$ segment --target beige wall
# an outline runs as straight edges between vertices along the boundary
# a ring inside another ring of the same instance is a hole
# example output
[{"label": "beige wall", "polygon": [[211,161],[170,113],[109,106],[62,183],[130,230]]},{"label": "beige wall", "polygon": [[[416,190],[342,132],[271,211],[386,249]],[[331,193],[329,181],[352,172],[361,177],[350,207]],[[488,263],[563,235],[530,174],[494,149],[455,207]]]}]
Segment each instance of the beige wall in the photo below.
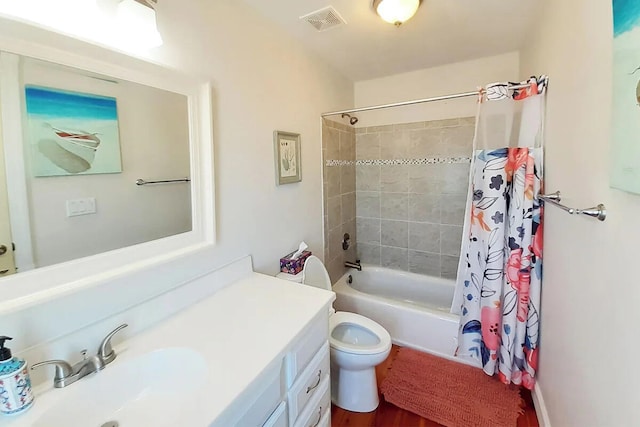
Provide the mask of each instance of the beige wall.
[{"label": "beige wall", "polygon": [[[472,91],[491,82],[502,81],[512,81],[520,76],[519,53],[513,52],[506,54],[451,64],[364,81],[355,82],[355,102],[358,107],[398,102]],[[442,101],[425,104],[358,113],[359,120],[358,127],[363,127],[464,117],[475,116],[477,107],[476,98],[469,97],[461,99]]]},{"label": "beige wall", "polygon": [[[292,38],[242,2],[228,1],[190,0],[188,6],[181,2],[164,2],[158,13],[159,25],[165,44],[153,57],[163,63],[212,79],[214,86],[214,111],[217,205],[217,246],[211,263],[221,265],[246,254],[252,254],[256,270],[273,275],[279,270],[279,258],[295,249],[301,240],[305,240],[316,255],[323,257],[321,139],[321,112],[353,106],[353,83],[332,69]],[[302,161],[302,182],[280,186],[275,185],[273,130],[301,133]]]},{"label": "beige wall", "polygon": [[535,73],[546,73],[550,76],[546,136],[546,191],[561,190],[567,205],[584,208],[601,202],[606,204],[610,216],[603,224],[589,218],[573,217],[553,207],[545,210],[545,250],[539,383],[552,426],[629,426],[638,424],[638,406],[640,402],[636,368],[640,351],[638,336],[640,289],[638,281],[638,256],[640,197],[609,188],[609,174],[611,130],[612,44],[612,1],[586,2],[582,0],[543,0],[538,8],[543,12],[536,30],[522,56],[522,78]]}]

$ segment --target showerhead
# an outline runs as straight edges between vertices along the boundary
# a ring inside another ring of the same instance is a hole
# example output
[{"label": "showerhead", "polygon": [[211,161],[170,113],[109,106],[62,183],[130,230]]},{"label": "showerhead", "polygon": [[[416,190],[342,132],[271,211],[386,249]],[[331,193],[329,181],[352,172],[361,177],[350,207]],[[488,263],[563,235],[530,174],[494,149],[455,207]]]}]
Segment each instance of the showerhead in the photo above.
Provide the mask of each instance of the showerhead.
[{"label": "showerhead", "polygon": [[346,113],[343,113],[342,116],[342,118],[348,117],[349,119],[349,123],[352,125],[354,125],[359,122],[357,121],[360,120],[356,117]]}]

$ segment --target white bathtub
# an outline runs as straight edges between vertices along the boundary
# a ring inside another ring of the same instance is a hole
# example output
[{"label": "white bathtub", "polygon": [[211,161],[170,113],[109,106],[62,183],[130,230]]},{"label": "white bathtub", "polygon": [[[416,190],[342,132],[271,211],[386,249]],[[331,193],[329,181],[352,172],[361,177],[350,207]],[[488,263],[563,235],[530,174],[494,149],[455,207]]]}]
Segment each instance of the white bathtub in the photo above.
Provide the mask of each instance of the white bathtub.
[{"label": "white bathtub", "polygon": [[[413,348],[453,360],[453,356],[456,348],[459,317],[449,313],[456,283],[452,280],[438,278],[400,271],[364,264],[361,273],[353,268],[332,287],[337,296],[334,306],[338,311],[354,312],[365,316],[381,324],[390,334],[394,343],[399,345]],[[349,284],[349,276],[353,277],[353,282]]]}]

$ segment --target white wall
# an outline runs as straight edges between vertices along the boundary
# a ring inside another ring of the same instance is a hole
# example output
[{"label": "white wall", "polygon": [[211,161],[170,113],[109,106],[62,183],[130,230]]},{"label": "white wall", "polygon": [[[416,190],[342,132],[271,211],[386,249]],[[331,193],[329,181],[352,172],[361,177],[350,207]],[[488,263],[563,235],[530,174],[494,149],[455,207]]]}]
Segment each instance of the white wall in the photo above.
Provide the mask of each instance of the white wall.
[{"label": "white wall", "polygon": [[[353,83],[336,72],[293,39],[241,2],[193,0],[188,2],[162,2],[159,6],[159,25],[166,45],[156,53],[155,59],[194,73],[204,74],[214,81],[216,111],[214,115],[216,168],[218,246],[213,262],[229,261],[243,254],[253,254],[257,271],[275,274],[279,267],[279,257],[295,249],[303,238],[314,253],[322,256],[323,248],[322,225],[321,113],[336,108],[353,106]],[[302,138],[302,182],[276,187],[273,154],[273,130],[280,130],[300,133]]]},{"label": "white wall", "polygon": [[[451,64],[359,82],[355,82],[355,103],[357,107],[385,104],[473,91],[477,88],[496,81],[516,81],[520,75],[520,64],[518,51],[506,54]],[[355,113],[359,120],[357,127],[405,123],[475,116],[477,107],[477,97],[443,101],[412,106],[398,107],[383,110]]]},{"label": "white wall", "polygon": [[[36,61],[24,60],[21,67],[23,84],[40,86],[113,97],[117,100],[122,172],[113,174],[43,177],[34,177],[27,167],[33,249],[36,266],[41,267],[185,232],[191,230],[191,209],[190,188],[188,184],[177,184],[141,187],[134,184],[137,179],[172,179],[189,176],[189,131],[187,101],[185,96],[128,82],[118,82],[95,78],[80,72]],[[96,199],[97,213],[67,218],[65,201],[90,197]],[[36,149],[28,135],[25,143],[27,162],[33,164]]]},{"label": "white wall", "polygon": [[612,51],[612,9],[610,1],[588,2],[581,0],[543,0],[539,7],[542,15],[536,32],[521,55],[523,78],[532,73],[548,73],[550,77],[548,100],[546,139],[546,191],[562,190],[565,204],[582,208],[600,203],[606,204],[609,215],[604,224],[588,218],[573,217],[553,207],[545,209],[545,243],[539,384],[552,426],[638,426],[640,397],[636,368],[640,347],[638,336],[640,289],[638,281],[638,256],[640,197],[609,188],[609,155],[611,137]]},{"label": "white wall", "polygon": [[[1,317],[2,333],[15,337],[12,348],[18,353],[26,349],[43,357],[77,358],[70,343],[80,335],[74,331],[99,322],[177,286],[187,284],[208,272],[248,254],[253,254],[254,269],[273,275],[279,270],[279,257],[295,248],[301,239],[307,241],[314,253],[322,256],[321,112],[353,107],[353,83],[321,61],[292,38],[239,1],[190,0],[181,2],[160,2],[158,10],[159,27],[165,43],[150,56],[152,60],[211,80],[214,86],[215,170],[217,218],[217,240],[215,248],[184,259],[169,261],[159,267],[144,269],[135,274],[117,277],[80,292],[63,297],[44,305]],[[279,187],[275,185],[273,130],[298,131],[302,136],[302,182]],[[156,315],[172,312],[171,302],[165,300],[149,307]],[[101,338],[97,334],[82,348],[93,348]],[[67,41],[68,48],[82,52],[82,46]],[[211,283],[209,289],[212,293],[221,284]],[[43,381],[45,371],[34,380]],[[117,325],[115,317],[109,324]],[[65,347],[67,352],[54,350]]]}]

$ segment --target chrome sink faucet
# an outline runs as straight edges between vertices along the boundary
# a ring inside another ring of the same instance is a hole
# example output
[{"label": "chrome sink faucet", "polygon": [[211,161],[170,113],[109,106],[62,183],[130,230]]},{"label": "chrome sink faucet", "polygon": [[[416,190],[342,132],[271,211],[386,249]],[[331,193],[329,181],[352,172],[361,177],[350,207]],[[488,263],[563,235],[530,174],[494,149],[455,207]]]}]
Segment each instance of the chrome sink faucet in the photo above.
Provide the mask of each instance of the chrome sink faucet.
[{"label": "chrome sink faucet", "polygon": [[51,365],[55,365],[54,388],[63,388],[90,374],[101,371],[108,364],[115,360],[116,354],[111,345],[111,340],[113,336],[121,330],[129,325],[123,324],[112,331],[104,338],[100,344],[97,354],[87,358],[86,354],[87,350],[82,350],[83,360],[73,365],[63,360],[49,360],[34,364],[30,369],[33,370],[44,366]]}]

